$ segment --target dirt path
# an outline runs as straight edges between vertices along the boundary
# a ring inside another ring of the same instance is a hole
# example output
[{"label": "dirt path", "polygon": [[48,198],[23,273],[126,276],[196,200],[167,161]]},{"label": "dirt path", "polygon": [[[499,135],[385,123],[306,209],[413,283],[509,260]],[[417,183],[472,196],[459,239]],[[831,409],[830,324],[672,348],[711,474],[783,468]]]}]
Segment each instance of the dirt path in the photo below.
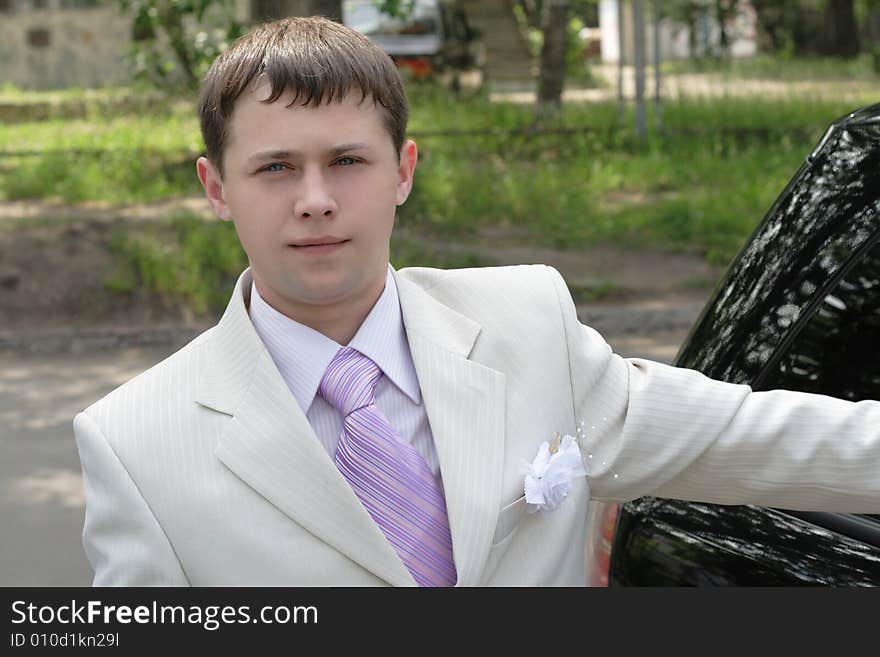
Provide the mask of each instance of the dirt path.
[{"label": "dirt path", "polygon": [[[0,203],[0,349],[8,351],[67,351],[172,344],[209,326],[217,319],[211,315],[196,316],[184,308],[170,307],[143,289],[124,297],[107,292],[103,283],[116,262],[108,246],[116,230],[138,230],[138,224],[185,211],[214,221],[203,198],[186,198],[120,209],[93,205],[62,206],[40,202]],[[481,262],[494,265],[545,263],[558,269],[566,279],[585,319],[604,332],[627,335],[688,328],[723,271],[694,254],[672,253],[605,245],[575,250],[563,250],[529,245],[529,236],[493,228],[468,241],[431,243],[431,249],[450,252],[465,251],[478,254]],[[408,241],[421,239],[420,235],[400,228]]]}]

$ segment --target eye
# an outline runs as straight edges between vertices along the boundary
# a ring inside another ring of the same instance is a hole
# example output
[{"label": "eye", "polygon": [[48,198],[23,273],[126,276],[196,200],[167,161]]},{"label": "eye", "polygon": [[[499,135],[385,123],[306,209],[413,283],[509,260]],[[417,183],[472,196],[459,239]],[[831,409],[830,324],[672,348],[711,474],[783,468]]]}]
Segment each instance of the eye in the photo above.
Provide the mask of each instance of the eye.
[{"label": "eye", "polygon": [[286,165],[279,163],[271,163],[260,170],[266,172],[275,173],[283,171],[286,167]]},{"label": "eye", "polygon": [[358,162],[354,158],[345,156],[347,157],[342,157],[336,160],[335,164],[343,166],[350,166]]}]

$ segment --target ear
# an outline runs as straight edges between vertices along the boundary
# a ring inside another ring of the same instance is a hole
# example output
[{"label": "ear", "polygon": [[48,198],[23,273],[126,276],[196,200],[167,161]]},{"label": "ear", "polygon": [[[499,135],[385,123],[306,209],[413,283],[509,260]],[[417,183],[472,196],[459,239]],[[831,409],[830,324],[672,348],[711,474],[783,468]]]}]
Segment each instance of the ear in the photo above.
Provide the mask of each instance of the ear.
[{"label": "ear", "polygon": [[418,153],[416,143],[412,140],[407,140],[401,149],[399,160],[397,190],[397,205],[402,205],[407,199],[411,191],[413,183],[414,171],[417,163]]},{"label": "ear", "polygon": [[197,173],[204,188],[206,196],[212,208],[219,218],[227,222],[232,219],[230,211],[225,198],[222,178],[213,163],[205,157],[199,157],[196,163]]}]

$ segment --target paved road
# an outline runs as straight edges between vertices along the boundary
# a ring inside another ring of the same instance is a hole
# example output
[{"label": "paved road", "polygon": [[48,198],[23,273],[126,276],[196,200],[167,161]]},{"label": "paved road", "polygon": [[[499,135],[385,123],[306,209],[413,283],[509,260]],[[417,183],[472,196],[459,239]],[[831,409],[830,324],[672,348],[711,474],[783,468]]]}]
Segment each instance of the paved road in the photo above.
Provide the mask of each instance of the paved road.
[{"label": "paved road", "polygon": [[[81,547],[81,533],[84,513],[81,474],[71,426],[74,414],[117,386],[174,351],[176,346],[111,349],[81,353],[30,354],[12,351],[0,352],[0,526],[2,533],[0,553],[0,586],[85,586],[91,583],[91,571]],[[680,330],[660,330],[650,339],[630,334],[617,338],[606,336],[618,353],[627,356],[641,356],[669,362],[685,334]]]}]

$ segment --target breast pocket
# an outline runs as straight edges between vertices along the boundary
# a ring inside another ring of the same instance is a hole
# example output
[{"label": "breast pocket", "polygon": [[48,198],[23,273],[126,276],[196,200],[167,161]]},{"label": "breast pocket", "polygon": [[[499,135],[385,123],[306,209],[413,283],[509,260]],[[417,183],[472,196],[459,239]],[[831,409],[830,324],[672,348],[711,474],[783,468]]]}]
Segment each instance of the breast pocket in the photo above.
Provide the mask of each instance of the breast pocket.
[{"label": "breast pocket", "polygon": [[502,508],[499,513],[496,529],[492,543],[492,547],[496,547],[506,539],[512,537],[514,531],[519,524],[526,512],[527,507],[525,495]]}]

